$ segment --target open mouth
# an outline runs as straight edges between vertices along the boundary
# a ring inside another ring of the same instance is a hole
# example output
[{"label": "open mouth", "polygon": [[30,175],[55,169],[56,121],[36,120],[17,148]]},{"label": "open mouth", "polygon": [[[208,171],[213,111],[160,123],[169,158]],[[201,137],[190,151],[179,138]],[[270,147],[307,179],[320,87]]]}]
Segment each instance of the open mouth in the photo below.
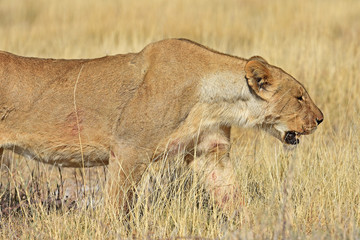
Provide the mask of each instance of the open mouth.
[{"label": "open mouth", "polygon": [[292,145],[296,145],[299,144],[299,139],[300,133],[293,131],[287,131],[286,133],[285,131],[285,135],[284,139],[285,143]]}]

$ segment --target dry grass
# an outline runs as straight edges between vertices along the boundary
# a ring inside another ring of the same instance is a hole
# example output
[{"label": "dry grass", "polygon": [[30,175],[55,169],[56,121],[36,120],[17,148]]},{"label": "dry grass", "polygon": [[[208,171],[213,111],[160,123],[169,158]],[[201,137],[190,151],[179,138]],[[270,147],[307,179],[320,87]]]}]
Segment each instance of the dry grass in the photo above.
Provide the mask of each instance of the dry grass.
[{"label": "dry grass", "polygon": [[[212,203],[195,177],[178,167],[169,169],[161,163],[152,167],[144,178],[144,183],[137,188],[138,200],[127,219],[120,216],[109,206],[99,203],[92,207],[82,207],[93,203],[83,204],[74,209],[68,201],[64,207],[63,191],[54,195],[54,190],[62,188],[61,180],[74,179],[73,170],[62,170],[62,179],[57,168],[33,162],[14,156],[12,162],[2,165],[0,195],[2,206],[0,218],[0,238],[74,239],[159,238],[192,237],[215,238],[273,239],[286,238],[332,239],[360,239],[360,189],[359,185],[360,159],[360,102],[358,96],[360,89],[360,74],[359,70],[360,54],[360,0],[305,0],[301,1],[219,0],[184,0],[122,1],[110,0],[56,1],[36,0],[0,1],[0,49],[23,55],[60,58],[84,58],[141,50],[147,43],[169,37],[182,37],[189,38],[224,52],[244,57],[260,55],[272,63],[282,67],[302,82],[325,115],[324,122],[315,134],[304,138],[296,151],[286,152],[280,143],[267,135],[250,130],[234,130],[232,157],[245,203],[236,214],[226,216]],[[84,203],[90,195],[97,195],[95,185],[89,184],[94,179],[103,179],[102,169],[93,169],[88,184],[87,197],[74,196]],[[77,178],[81,180],[82,176],[78,171]]]}]

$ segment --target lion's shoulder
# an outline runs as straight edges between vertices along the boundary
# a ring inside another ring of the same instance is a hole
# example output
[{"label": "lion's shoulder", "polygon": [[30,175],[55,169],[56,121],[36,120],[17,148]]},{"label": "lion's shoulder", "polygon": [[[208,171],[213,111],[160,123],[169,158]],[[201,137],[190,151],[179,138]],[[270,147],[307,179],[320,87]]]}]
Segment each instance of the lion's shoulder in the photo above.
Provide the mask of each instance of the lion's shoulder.
[{"label": "lion's shoulder", "polygon": [[180,54],[184,55],[186,54],[194,56],[199,55],[207,55],[215,58],[219,56],[225,56],[229,60],[241,60],[245,61],[246,59],[226,53],[218,51],[206,46],[191,40],[184,38],[171,38],[169,39],[165,39],[157,42],[151,43],[144,48],[143,52],[147,52],[151,54],[158,52],[164,52],[167,54]]}]

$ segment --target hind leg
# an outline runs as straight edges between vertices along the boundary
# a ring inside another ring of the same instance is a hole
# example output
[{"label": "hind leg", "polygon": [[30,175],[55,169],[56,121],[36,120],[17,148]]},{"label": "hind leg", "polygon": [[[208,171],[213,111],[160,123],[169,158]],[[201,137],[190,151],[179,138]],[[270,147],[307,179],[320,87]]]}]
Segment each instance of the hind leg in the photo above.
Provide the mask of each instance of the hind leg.
[{"label": "hind leg", "polygon": [[0,148],[0,166],[3,166],[7,168],[8,169],[10,169],[11,165],[11,162],[13,158],[13,153],[8,150],[3,149],[5,148]]},{"label": "hind leg", "polygon": [[1,146],[0,148],[0,167],[2,167],[4,159],[3,160],[4,154],[3,156],[4,150]]}]

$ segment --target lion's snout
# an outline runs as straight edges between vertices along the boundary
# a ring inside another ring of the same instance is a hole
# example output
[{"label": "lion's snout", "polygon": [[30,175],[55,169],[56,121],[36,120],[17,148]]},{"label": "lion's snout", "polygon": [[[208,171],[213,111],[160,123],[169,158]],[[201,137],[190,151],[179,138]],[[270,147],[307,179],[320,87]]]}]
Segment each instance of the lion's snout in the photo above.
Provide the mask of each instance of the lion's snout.
[{"label": "lion's snout", "polygon": [[315,110],[314,111],[314,115],[313,117],[315,125],[317,126],[321,123],[323,122],[324,118],[324,116],[321,110],[316,106],[314,106]]}]

